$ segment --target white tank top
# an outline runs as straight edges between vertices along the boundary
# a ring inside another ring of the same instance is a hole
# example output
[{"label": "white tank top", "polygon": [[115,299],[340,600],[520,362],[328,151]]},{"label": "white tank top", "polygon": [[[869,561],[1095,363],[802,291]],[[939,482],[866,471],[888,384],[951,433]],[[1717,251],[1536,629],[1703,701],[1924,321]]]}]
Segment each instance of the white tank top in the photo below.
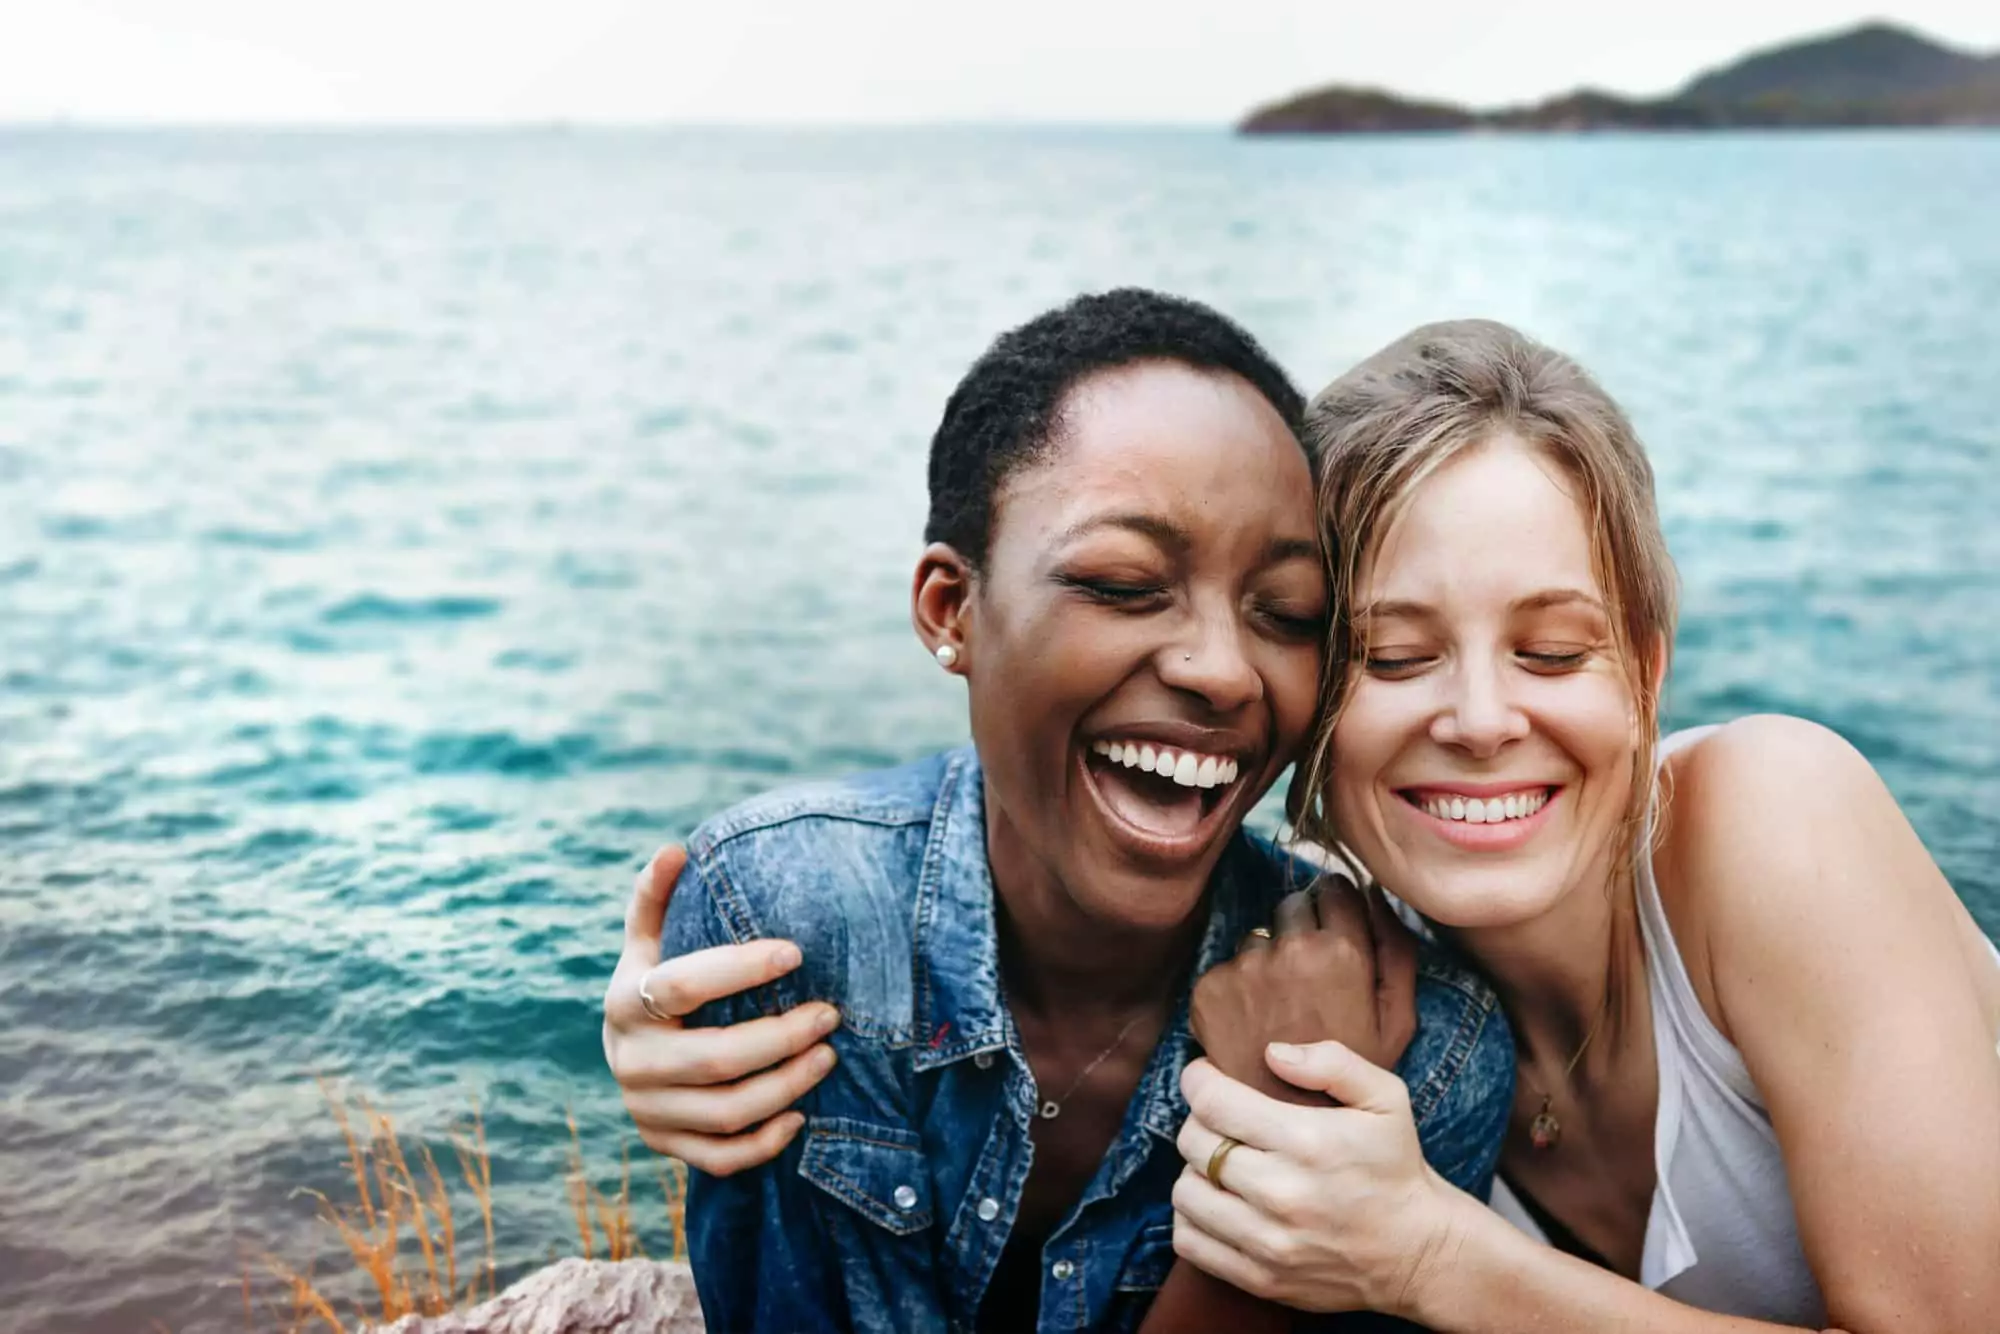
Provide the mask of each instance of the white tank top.
[{"label": "white tank top", "polygon": [[[1659,1085],[1654,1141],[1656,1179],[1639,1272],[1643,1284],[1697,1309],[1819,1329],[1825,1324],[1825,1301],[1802,1250],[1780,1147],[1765,1107],[1739,1052],[1708,1019],[1688,976],[1663,907],[1649,857],[1642,859],[1636,894],[1649,985]],[[1496,1177],[1491,1203],[1497,1212],[1542,1241],[1548,1240],[1511,1191]],[[1715,730],[1713,726],[1679,732],[1662,741],[1661,760]]]}]

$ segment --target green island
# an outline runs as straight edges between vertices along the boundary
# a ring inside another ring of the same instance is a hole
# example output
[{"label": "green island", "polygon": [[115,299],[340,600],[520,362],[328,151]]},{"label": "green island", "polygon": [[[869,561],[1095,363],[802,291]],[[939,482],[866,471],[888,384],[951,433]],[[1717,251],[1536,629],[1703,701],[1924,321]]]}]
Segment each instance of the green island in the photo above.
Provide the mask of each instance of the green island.
[{"label": "green island", "polygon": [[2000,52],[1982,54],[1951,47],[1906,28],[1880,22],[1751,53],[1732,64],[1697,75],[1679,90],[1663,98],[1644,100],[1584,88],[1531,105],[1481,110],[1450,103],[1409,99],[1378,89],[1339,84],[1308,91],[1252,111],[1238,126],[1239,133],[1258,135],[1443,132],[1569,132],[1651,130],[1690,131],[1880,127],[2000,126]]}]

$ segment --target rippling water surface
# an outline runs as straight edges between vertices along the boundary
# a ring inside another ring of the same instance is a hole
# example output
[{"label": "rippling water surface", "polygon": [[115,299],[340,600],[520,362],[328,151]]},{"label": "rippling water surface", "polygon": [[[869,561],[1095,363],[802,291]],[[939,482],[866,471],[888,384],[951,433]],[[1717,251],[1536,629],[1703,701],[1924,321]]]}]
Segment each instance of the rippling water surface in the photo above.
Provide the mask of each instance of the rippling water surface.
[{"label": "rippling water surface", "polygon": [[[598,1047],[598,1009],[632,869],[706,812],[774,783],[909,758],[962,735],[961,702],[907,633],[905,581],[922,522],[924,444],[951,383],[993,333],[1080,289],[1141,282],[1208,299],[1249,323],[1309,389],[1416,321],[1473,313],[1511,320],[1580,355],[1629,406],[1655,452],[1687,609],[1670,709],[1676,724],[1776,708],[1831,722],[1872,756],[1983,925],[2000,917],[2000,136],[1965,134],[1262,143],[1185,133],[708,134],[0,135],[0,1326],[86,1331],[242,1329],[237,1276],[262,1253],[330,1256],[295,1186],[341,1190],[340,1149],[312,1074],[372,1090],[426,1137],[484,1099],[507,1273],[574,1242],[561,1186],[568,1105],[607,1178],[625,1133]],[[641,1179],[641,1222],[655,1251],[666,1240],[656,1196]]]}]

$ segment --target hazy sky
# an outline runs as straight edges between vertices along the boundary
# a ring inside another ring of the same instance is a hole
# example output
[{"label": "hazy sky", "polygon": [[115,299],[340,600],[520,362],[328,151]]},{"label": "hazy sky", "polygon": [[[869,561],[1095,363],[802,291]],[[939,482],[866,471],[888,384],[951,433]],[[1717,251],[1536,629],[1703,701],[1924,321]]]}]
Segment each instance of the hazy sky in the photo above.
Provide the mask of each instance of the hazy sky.
[{"label": "hazy sky", "polygon": [[1610,0],[1375,0],[1357,5],[1336,0],[986,0],[342,0],[0,0],[0,120],[339,122],[581,121],[898,122],[944,120],[1227,122],[1257,102],[1327,81],[1357,82],[1484,103],[1527,99],[1585,84],[1634,93],[1656,93],[1751,48],[1883,14],[1979,50],[2000,49],[2000,4],[1990,0],[1900,0],[1890,12],[1815,0],[1691,0],[1676,6],[1629,6]]}]

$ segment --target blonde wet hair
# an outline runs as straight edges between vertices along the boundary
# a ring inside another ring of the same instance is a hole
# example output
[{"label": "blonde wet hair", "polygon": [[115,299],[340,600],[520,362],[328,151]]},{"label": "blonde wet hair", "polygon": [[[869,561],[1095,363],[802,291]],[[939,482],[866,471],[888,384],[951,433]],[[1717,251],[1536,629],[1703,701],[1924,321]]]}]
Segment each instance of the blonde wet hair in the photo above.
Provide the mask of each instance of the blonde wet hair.
[{"label": "blonde wet hair", "polygon": [[1424,325],[1359,364],[1323,389],[1307,407],[1304,437],[1318,467],[1318,507],[1334,606],[1316,734],[1299,765],[1286,804],[1298,835],[1331,849],[1342,846],[1328,795],[1336,762],[1332,737],[1366,646],[1357,642],[1353,619],[1361,570],[1419,485],[1455,457],[1500,437],[1514,438],[1556,464],[1572,484],[1589,529],[1594,574],[1608,601],[1614,642],[1632,694],[1636,740],[1633,791],[1622,820],[1614,863],[1621,880],[1633,869],[1656,794],[1660,695],[1676,625],[1678,580],[1658,518],[1653,471],[1638,436],[1619,405],[1574,361],[1503,324],[1487,320],[1461,320]]}]

